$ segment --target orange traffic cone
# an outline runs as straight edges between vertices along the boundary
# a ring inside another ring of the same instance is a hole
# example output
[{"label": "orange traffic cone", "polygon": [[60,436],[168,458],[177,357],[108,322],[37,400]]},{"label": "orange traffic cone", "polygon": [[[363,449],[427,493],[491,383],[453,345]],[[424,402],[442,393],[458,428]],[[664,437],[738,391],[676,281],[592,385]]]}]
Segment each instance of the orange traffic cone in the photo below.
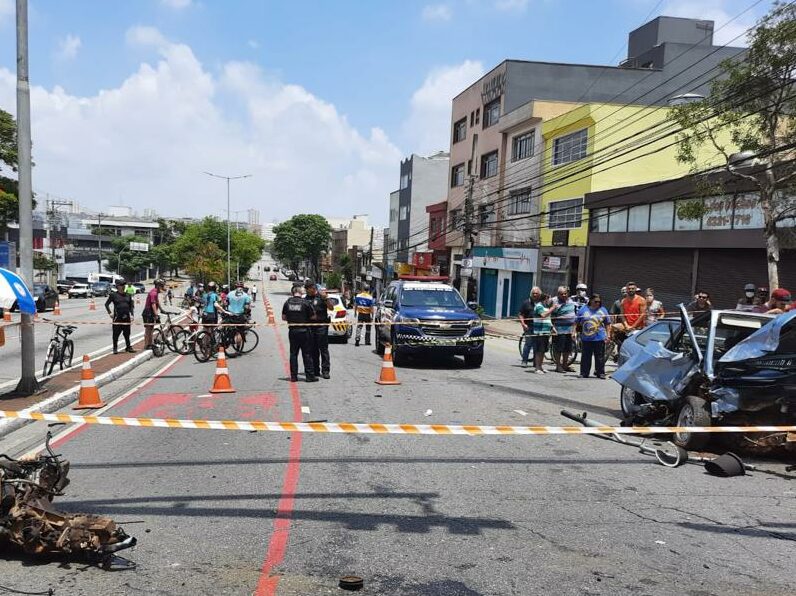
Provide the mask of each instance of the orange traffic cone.
[{"label": "orange traffic cone", "polygon": [[232,387],[227,366],[226,355],[223,347],[219,347],[219,348],[216,370],[212,388],[210,389],[210,393],[232,393],[236,390]]},{"label": "orange traffic cone", "polygon": [[385,347],[384,356],[379,378],[375,383],[382,385],[397,385],[401,384],[397,379],[393,364],[391,347],[390,344],[386,344]]},{"label": "orange traffic cone", "polygon": [[275,326],[276,324],[274,313],[272,309],[269,308],[267,309],[268,313],[268,319],[267,324]]},{"label": "orange traffic cone", "polygon": [[55,316],[60,316],[62,313],[61,314],[60,303],[58,302],[57,301],[54,307],[53,314]]},{"label": "orange traffic cone", "polygon": [[3,315],[3,321],[7,322],[11,322],[12,321],[11,312],[7,309],[5,309]]},{"label": "orange traffic cone", "polygon": [[95,302],[93,298],[90,298],[89,305],[89,310],[92,311],[96,310],[96,307]]},{"label": "orange traffic cone", "polygon": [[88,355],[83,355],[83,366],[81,372],[81,384],[78,402],[72,409],[95,409],[104,407],[105,405],[101,400],[95,380],[93,371],[90,364],[90,359]]}]

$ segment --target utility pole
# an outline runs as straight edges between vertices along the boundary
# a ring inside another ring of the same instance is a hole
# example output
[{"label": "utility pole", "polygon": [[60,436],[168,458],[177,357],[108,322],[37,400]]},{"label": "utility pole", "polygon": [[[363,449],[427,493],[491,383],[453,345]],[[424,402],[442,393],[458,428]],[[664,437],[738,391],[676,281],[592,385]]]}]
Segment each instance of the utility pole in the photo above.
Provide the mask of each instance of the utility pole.
[{"label": "utility pole", "polygon": [[[16,0],[17,49],[17,148],[18,152],[19,248],[21,276],[31,290],[33,282],[33,232],[32,209],[32,184],[30,92],[28,61],[28,0]],[[21,317],[21,377],[16,389],[21,395],[31,395],[40,388],[35,375],[35,341],[33,315],[23,313]]]},{"label": "utility pole", "polygon": [[[47,200],[48,231],[49,241],[51,252],[51,258],[54,263],[56,263],[55,280],[50,279],[50,286],[55,287],[60,270],[57,267],[55,251],[55,228],[56,224],[60,223],[60,219],[58,215],[57,207],[62,206],[71,206],[73,203],[69,200],[65,200],[49,199],[49,194]],[[52,276],[52,271],[50,273]]]},{"label": "utility pole", "polygon": [[465,301],[469,301],[470,279],[472,272],[472,253],[473,217],[474,207],[473,209],[474,176],[470,175],[468,179],[468,186],[466,192],[464,206],[463,246],[464,250],[462,266],[460,289]]},{"label": "utility pole", "polygon": [[99,212],[98,217],[98,273],[102,273],[102,219],[103,213]]},{"label": "utility pole", "polygon": [[226,180],[227,192],[227,285],[231,285],[231,239],[230,216],[230,181],[252,177],[252,175],[250,174],[235,176],[223,176],[205,171],[204,173],[209,176]]}]

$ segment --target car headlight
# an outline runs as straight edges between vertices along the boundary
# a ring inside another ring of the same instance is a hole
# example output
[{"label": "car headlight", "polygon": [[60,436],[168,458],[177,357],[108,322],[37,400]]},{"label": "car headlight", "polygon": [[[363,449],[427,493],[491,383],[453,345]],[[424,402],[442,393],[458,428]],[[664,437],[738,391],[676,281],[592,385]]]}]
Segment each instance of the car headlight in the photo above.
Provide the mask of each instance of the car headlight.
[{"label": "car headlight", "polygon": [[414,318],[402,317],[399,320],[399,322],[405,325],[419,325],[420,323],[419,319]]},{"label": "car headlight", "polygon": [[474,319],[476,320],[472,320],[468,323],[471,329],[482,327],[482,321],[479,319]]}]

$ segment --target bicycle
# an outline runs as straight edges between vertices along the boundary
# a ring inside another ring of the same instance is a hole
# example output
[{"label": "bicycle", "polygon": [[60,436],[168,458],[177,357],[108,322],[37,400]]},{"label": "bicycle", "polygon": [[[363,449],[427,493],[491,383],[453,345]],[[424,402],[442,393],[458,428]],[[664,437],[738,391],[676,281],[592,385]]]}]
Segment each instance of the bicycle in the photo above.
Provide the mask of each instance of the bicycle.
[{"label": "bicycle", "polygon": [[195,334],[194,345],[194,356],[200,362],[206,362],[216,354],[220,346],[227,348],[232,347],[239,355],[251,352],[259,344],[259,335],[244,323],[239,326],[227,323],[233,317],[221,315],[221,325],[199,331]]},{"label": "bicycle", "polygon": [[182,326],[172,322],[171,315],[181,313],[174,313],[162,309],[161,312],[166,315],[166,321],[164,324],[158,315],[152,337],[152,349],[155,356],[160,357],[165,353],[166,348],[173,352],[182,354],[185,347],[185,343],[189,334]]},{"label": "bicycle", "polygon": [[74,353],[74,344],[72,340],[67,338],[76,330],[77,326],[67,325],[61,325],[55,322],[55,328],[49,344],[47,350],[43,371],[45,377],[51,374],[56,363],[59,364],[59,369],[62,370],[71,366]]}]

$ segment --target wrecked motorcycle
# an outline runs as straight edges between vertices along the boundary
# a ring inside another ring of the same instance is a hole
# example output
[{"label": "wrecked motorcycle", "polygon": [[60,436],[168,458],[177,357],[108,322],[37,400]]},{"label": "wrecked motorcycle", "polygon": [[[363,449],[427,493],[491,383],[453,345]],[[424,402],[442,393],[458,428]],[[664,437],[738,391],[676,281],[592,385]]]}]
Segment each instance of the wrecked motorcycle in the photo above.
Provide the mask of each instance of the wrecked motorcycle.
[{"label": "wrecked motorcycle", "polygon": [[[621,386],[620,405],[627,422],[634,425],[689,426],[733,425],[738,426],[792,424],[796,417],[796,311],[778,317],[737,311],[719,310],[698,314],[692,320],[680,304],[682,326],[666,343],[651,341],[612,375]],[[784,445],[794,446],[796,438],[785,433],[754,434],[739,437],[749,446],[768,448]],[[704,447],[711,438],[707,433],[680,432],[674,434],[672,442],[687,449],[697,450]]]},{"label": "wrecked motorcycle", "polygon": [[[56,510],[52,505],[54,497],[61,496],[68,485],[69,462],[54,453],[50,446],[51,433],[47,432],[46,452],[31,459],[16,459],[0,453],[0,543],[9,543],[19,546],[25,553],[33,555],[60,554],[84,555],[89,561],[110,568],[119,565],[119,558],[112,554],[136,545],[136,539],[130,536],[110,518],[96,515],[67,513]],[[126,564],[121,567],[130,567],[129,562],[121,559]]]}]

